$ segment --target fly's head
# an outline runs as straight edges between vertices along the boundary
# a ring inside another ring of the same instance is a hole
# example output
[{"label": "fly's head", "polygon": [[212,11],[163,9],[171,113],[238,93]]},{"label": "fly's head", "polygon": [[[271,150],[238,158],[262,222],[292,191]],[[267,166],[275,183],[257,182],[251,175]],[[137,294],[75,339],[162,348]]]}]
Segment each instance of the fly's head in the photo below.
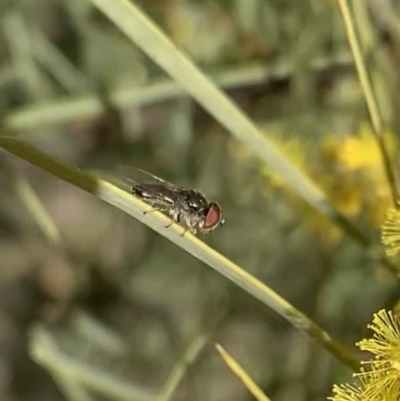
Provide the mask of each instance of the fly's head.
[{"label": "fly's head", "polygon": [[187,208],[183,208],[182,213],[187,225],[193,228],[197,226],[202,233],[206,234],[212,231],[219,226],[225,223],[220,206],[214,202],[209,202],[203,195],[196,191],[190,190],[182,194]]}]

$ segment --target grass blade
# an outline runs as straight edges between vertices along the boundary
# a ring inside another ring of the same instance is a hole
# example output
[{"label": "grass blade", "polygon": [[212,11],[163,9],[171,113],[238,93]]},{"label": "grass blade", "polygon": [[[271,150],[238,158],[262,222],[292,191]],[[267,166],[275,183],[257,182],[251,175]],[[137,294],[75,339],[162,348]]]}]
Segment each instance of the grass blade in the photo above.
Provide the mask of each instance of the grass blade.
[{"label": "grass blade", "polygon": [[216,344],[215,346],[217,350],[226,364],[238,378],[242,381],[245,386],[254,397],[259,401],[270,401],[270,400],[259,387],[251,378],[247,373],[240,365],[220,344]]},{"label": "grass blade", "polygon": [[266,285],[234,263],[208,246],[196,237],[188,233],[183,236],[184,228],[174,223],[168,230],[165,226],[170,223],[170,219],[158,211],[144,215],[143,211],[153,210],[153,209],[128,193],[109,183],[84,172],[77,168],[64,163],[32,146],[12,138],[0,137],[0,147],[26,160],[52,174],[96,196],[100,199],[114,206],[142,222],[227,278],[272,309],[298,329],[319,343],[336,357],[344,363],[354,368],[358,368],[359,362],[350,351],[331,338],[325,331]]},{"label": "grass blade", "polygon": [[182,357],[173,368],[160,393],[157,397],[155,401],[169,401],[179,385],[188,369],[195,361],[207,343],[209,338],[208,334],[198,334],[195,338],[190,345]]},{"label": "grass blade", "polygon": [[346,30],[349,43],[353,56],[361,86],[364,96],[371,121],[372,129],[380,150],[388,182],[390,186],[392,194],[393,203],[396,207],[399,196],[395,174],[393,170],[388,152],[383,137],[383,130],[384,126],[381,114],[373,87],[363,58],[359,41],[350,11],[349,5],[347,0],[338,0],[338,2]]}]

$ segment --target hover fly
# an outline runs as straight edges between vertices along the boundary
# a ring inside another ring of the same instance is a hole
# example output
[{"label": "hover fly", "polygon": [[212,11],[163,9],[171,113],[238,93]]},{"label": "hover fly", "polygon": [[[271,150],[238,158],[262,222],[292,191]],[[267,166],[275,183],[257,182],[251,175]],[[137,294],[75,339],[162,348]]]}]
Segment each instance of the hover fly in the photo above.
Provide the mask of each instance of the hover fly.
[{"label": "hover fly", "polygon": [[[187,189],[179,187],[143,170],[139,171],[153,178],[157,183],[140,183],[134,184],[131,188],[131,193],[135,196],[151,206],[158,211],[165,212],[170,215],[173,221],[177,223],[183,223],[187,231],[196,234],[198,229],[201,233],[206,234],[212,231],[219,226],[225,223],[220,206],[217,203],[208,201],[200,192],[192,189]],[[170,227],[171,223],[165,227]]]}]

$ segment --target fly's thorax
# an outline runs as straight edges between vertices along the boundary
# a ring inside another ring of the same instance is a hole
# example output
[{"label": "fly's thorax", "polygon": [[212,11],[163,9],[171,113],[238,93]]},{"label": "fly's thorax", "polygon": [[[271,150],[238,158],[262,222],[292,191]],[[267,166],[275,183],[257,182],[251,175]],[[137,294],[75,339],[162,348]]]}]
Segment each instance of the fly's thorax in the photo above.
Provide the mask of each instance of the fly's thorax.
[{"label": "fly's thorax", "polygon": [[200,193],[198,191],[190,190],[182,190],[181,193],[181,197],[183,198],[191,212],[196,213],[200,215],[208,208],[208,202],[206,198]]}]

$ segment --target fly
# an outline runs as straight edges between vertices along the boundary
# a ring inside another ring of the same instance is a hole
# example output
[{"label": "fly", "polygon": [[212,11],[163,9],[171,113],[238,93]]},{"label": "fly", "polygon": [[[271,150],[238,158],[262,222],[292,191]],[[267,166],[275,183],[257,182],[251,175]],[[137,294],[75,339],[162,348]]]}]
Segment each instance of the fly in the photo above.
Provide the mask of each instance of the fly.
[{"label": "fly", "polygon": [[139,171],[152,177],[157,183],[135,183],[131,188],[131,193],[135,196],[151,206],[157,211],[167,213],[172,219],[171,223],[165,227],[169,227],[174,222],[185,225],[186,231],[196,234],[198,230],[203,234],[207,234],[225,223],[220,206],[215,202],[209,201],[197,190],[181,188],[154,175],[139,169]]}]

